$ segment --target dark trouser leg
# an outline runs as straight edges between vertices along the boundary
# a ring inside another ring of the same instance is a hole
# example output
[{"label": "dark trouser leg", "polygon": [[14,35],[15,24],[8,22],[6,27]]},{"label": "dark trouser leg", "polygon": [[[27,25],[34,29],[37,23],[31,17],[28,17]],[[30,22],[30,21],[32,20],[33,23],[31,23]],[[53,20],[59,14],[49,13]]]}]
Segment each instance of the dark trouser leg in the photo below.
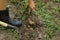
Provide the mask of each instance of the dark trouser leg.
[{"label": "dark trouser leg", "polygon": [[0,11],[0,21],[1,21],[5,22],[14,26],[21,26],[23,24],[19,21],[15,20],[11,20],[9,16],[9,10],[7,9],[5,10]]}]

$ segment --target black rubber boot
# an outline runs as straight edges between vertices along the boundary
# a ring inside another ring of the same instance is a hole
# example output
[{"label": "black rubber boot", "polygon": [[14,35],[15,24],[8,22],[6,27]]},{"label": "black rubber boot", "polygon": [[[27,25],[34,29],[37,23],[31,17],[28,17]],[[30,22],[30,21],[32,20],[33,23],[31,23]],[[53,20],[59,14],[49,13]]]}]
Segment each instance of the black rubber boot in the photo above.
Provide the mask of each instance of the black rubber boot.
[{"label": "black rubber boot", "polygon": [[15,20],[11,20],[9,16],[9,10],[7,9],[5,10],[0,11],[0,21],[1,21],[5,22],[14,26],[18,26],[18,27],[22,25],[23,24],[19,21]]}]

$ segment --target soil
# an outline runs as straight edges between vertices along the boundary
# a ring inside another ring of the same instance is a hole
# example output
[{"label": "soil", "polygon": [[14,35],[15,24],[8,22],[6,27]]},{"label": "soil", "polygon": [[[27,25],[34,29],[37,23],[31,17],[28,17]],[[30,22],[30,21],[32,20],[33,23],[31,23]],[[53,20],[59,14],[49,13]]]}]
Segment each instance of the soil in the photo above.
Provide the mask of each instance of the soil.
[{"label": "soil", "polygon": [[[9,32],[7,30],[0,30],[0,40],[46,40],[46,27],[44,26],[44,24],[41,25],[41,23],[44,23],[42,22],[43,20],[42,18],[39,19],[42,20],[39,27],[30,27],[29,25],[26,26],[27,22],[23,22],[23,26],[20,27],[20,29],[19,29],[19,35],[17,37],[13,35],[13,33]],[[11,17],[11,19],[15,19],[15,17],[17,17],[17,12],[16,12],[17,11],[15,6],[12,6],[12,8],[10,9],[10,17]],[[60,33],[59,32],[54,35],[54,36],[52,36],[52,38],[50,40],[60,40]],[[53,19],[53,24],[55,24],[56,26],[59,25],[58,23],[57,24],[54,22],[60,18],[60,13],[57,14],[57,17]],[[50,7],[53,7],[54,6],[54,3],[51,2],[50,3],[48,2],[50,5],[47,4],[46,7],[47,10],[50,10]],[[43,0],[44,2],[47,2],[47,0],[45,1]],[[54,17],[55,15],[52,14]],[[58,7],[60,4],[58,4]],[[51,5],[51,3],[53,4]],[[20,10],[22,10],[22,8]],[[19,19],[16,19],[19,20]],[[36,26],[36,25],[33,25]],[[18,14],[20,16],[19,14]],[[54,20],[55,19],[55,21]],[[43,25],[43,26],[42,25]],[[27,26],[28,26],[28,27]],[[54,33],[53,33],[54,34]]]}]

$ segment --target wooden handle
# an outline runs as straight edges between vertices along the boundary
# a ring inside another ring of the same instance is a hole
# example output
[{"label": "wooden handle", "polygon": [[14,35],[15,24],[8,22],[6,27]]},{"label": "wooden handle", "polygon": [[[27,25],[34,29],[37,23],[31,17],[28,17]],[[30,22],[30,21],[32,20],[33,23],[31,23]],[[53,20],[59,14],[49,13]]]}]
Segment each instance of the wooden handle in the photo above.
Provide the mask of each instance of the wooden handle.
[{"label": "wooden handle", "polygon": [[0,10],[5,10],[7,6],[7,0],[0,0]]},{"label": "wooden handle", "polygon": [[8,24],[4,22],[0,21],[0,25],[6,27],[8,26]]},{"label": "wooden handle", "polygon": [[4,22],[0,21],[0,25],[4,27],[10,27],[16,29],[17,27],[11,25]]}]

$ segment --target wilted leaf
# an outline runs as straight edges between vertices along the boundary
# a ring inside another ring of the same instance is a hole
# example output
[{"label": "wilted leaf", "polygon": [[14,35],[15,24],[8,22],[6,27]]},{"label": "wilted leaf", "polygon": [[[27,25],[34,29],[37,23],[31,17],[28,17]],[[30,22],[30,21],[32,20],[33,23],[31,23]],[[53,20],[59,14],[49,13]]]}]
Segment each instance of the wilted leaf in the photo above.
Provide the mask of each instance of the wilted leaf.
[{"label": "wilted leaf", "polygon": [[30,19],[28,19],[29,24],[31,24],[31,25],[36,23]]}]

